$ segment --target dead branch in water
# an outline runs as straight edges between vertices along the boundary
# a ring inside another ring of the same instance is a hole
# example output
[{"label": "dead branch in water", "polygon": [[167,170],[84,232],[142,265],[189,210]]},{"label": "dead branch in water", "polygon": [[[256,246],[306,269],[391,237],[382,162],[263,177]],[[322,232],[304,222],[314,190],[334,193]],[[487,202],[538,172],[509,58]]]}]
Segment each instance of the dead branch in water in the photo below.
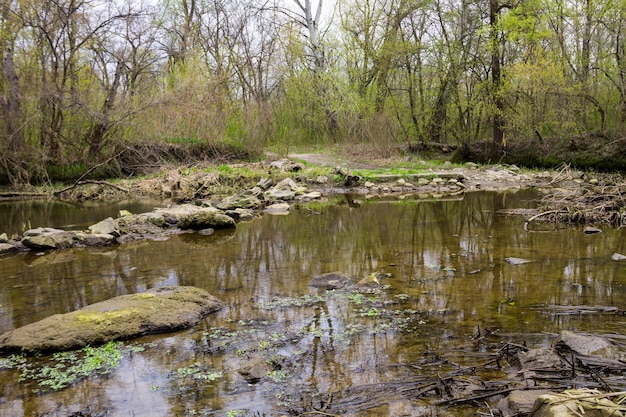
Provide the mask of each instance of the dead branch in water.
[{"label": "dead branch in water", "polygon": [[553,221],[558,223],[581,224],[597,224],[604,223],[614,225],[618,227],[626,226],[626,182],[622,182],[616,185],[583,185],[573,190],[558,190],[542,199],[540,206],[541,213],[533,216],[526,222],[524,227],[527,231],[528,224],[534,221]]}]

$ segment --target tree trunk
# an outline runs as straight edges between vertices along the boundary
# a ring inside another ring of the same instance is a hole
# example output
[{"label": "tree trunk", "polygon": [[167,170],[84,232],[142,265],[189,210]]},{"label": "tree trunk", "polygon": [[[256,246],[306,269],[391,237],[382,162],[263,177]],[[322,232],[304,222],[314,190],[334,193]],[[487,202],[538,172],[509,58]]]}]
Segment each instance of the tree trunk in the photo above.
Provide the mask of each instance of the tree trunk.
[{"label": "tree trunk", "polygon": [[125,65],[123,61],[119,60],[117,64],[113,81],[110,87],[105,100],[103,104],[101,113],[92,126],[88,137],[89,149],[89,153],[90,157],[97,157],[103,145],[105,136],[110,126],[110,113],[114,106],[116,99],[122,73]]},{"label": "tree trunk", "polygon": [[18,75],[15,70],[12,48],[8,46],[4,48],[2,59],[2,72],[7,82],[7,90],[6,94],[0,96],[6,127],[6,133],[9,140],[8,147],[11,151],[18,152],[22,150],[24,145],[24,136],[21,124],[22,120],[21,107],[21,95]]},{"label": "tree trunk", "polygon": [[492,93],[491,92],[494,105],[492,143],[493,151],[495,151],[504,145],[504,122],[503,115],[504,103],[501,96],[501,56],[499,38],[499,29],[500,5],[498,0],[489,0],[489,17],[490,35],[491,57]]}]

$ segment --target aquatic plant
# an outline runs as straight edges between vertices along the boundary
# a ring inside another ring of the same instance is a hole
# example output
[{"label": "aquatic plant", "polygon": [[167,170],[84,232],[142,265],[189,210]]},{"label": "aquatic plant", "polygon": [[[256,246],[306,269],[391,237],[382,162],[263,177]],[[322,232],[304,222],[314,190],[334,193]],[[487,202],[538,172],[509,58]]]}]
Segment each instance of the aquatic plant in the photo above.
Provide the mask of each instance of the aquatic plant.
[{"label": "aquatic plant", "polygon": [[174,378],[190,378],[197,381],[204,381],[211,382],[219,379],[223,377],[223,372],[221,371],[215,370],[205,365],[199,363],[195,363],[189,366],[177,368],[173,373]]},{"label": "aquatic plant", "polygon": [[118,367],[124,354],[124,345],[119,342],[110,342],[98,347],[89,346],[76,351],[60,352],[53,354],[47,363],[40,366],[32,360],[17,361],[16,366],[20,371],[19,381],[33,380],[39,385],[35,392],[52,390],[57,391],[63,389],[88,376],[108,374]]},{"label": "aquatic plant", "polygon": [[275,298],[270,301],[266,302],[260,302],[255,304],[255,307],[260,309],[267,310],[272,310],[277,308],[286,307],[303,307],[312,306],[325,301],[325,298],[319,295],[314,295],[306,294],[299,297],[281,297]]},{"label": "aquatic plant", "polygon": [[268,376],[273,382],[278,383],[284,382],[285,380],[289,378],[290,374],[288,372],[281,370],[273,370],[268,373]]}]

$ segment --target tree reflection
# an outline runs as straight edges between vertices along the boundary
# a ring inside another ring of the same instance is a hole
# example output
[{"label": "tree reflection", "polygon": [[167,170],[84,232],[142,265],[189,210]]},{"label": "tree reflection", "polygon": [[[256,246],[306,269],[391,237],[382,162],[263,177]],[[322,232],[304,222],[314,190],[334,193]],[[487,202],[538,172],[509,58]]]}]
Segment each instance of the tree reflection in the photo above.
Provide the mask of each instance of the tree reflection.
[{"label": "tree reflection", "polygon": [[[389,377],[389,364],[419,359],[424,352],[445,351],[453,343],[467,340],[480,328],[511,334],[557,332],[564,327],[575,327],[580,330],[619,326],[617,321],[594,317],[565,317],[546,314],[542,306],[553,304],[619,305],[626,294],[623,265],[610,260],[611,254],[626,247],[622,234],[612,229],[590,237],[575,228],[544,232],[525,231],[522,218],[498,214],[502,208],[527,207],[533,193],[471,193],[456,201],[402,201],[398,202],[354,201],[296,208],[289,216],[264,216],[250,223],[242,223],[227,235],[206,236],[194,235],[171,236],[167,241],[134,242],[109,251],[79,250],[58,251],[45,256],[21,254],[0,259],[0,310],[0,333],[56,313],[62,313],[121,294],[140,292],[164,285],[193,285],[207,290],[223,300],[228,307],[188,334],[153,338],[167,345],[143,358],[133,358],[133,365],[155,369],[151,377],[134,379],[139,395],[149,395],[149,385],[165,385],[173,393],[176,382],[156,375],[186,363],[202,362],[231,373],[246,359],[230,351],[218,351],[214,356],[200,354],[209,342],[198,335],[212,326],[235,327],[242,320],[267,321],[267,328],[257,328],[247,341],[255,345],[268,340],[268,331],[292,335],[281,347],[301,365],[301,377],[308,390],[327,393],[348,386],[377,383]],[[390,318],[364,318],[352,301],[307,286],[312,276],[335,271],[345,273],[355,282],[375,272],[391,274],[380,276],[385,298],[367,306],[374,313],[400,307],[417,311],[410,334],[388,326]],[[197,394],[181,397],[159,394],[155,396],[171,404],[159,407],[178,411],[202,403],[204,407],[235,408],[253,394],[259,410],[272,410],[264,389],[244,386],[241,380],[232,379],[218,383],[201,385]],[[261,309],[257,305],[286,297],[308,296],[322,297],[314,306]],[[20,384],[2,393],[14,405],[18,397],[30,402],[29,411],[41,413],[50,405],[26,392]],[[106,394],[100,393],[103,407],[120,407],[119,393],[109,383]],[[503,260],[507,257],[527,258],[533,262],[512,266]]]}]

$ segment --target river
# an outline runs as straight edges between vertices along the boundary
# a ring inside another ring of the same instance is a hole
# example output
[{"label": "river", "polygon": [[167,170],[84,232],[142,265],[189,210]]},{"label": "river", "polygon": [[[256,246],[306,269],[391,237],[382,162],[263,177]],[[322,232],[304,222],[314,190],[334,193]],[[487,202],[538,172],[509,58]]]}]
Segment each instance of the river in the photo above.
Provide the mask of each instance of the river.
[{"label": "river", "polygon": [[[23,253],[0,258],[0,334],[57,313],[68,312],[112,297],[167,285],[192,285],[205,289],[225,302],[227,306],[190,330],[129,340],[119,365],[104,375],[91,375],[57,391],[42,390],[37,381],[24,375],[24,367],[0,366],[0,415],[19,417],[44,416],[265,416],[292,415],[316,408],[325,413],[337,412],[344,400],[346,415],[475,415],[475,409],[445,411],[429,400],[392,397],[380,404],[357,405],[356,389],[406,381],[434,371],[424,366],[425,357],[443,357],[456,366],[470,366],[485,355],[488,346],[470,343],[477,334],[489,331],[491,343],[513,342],[533,346],[549,346],[561,330],[620,334],[626,321],[622,315],[561,315],[548,312],[551,305],[613,306],[623,309],[626,298],[626,264],[610,260],[613,253],[626,253],[624,231],[605,227],[602,234],[585,235],[580,227],[544,227],[542,231],[525,231],[523,217],[498,213],[505,208],[534,208],[537,192],[528,191],[502,193],[471,193],[450,199],[384,201],[342,196],[332,197],[328,201],[294,206],[289,216],[266,215],[238,225],[237,229],[211,235],[183,234],[156,241],[139,241],[114,248],[61,250],[48,253]],[[25,215],[15,213],[3,226],[13,234],[32,219],[57,219],[51,226],[92,224],[124,207],[70,208],[59,219],[45,203]],[[380,283],[367,292],[317,290],[307,285],[312,276],[339,270],[356,281],[375,273]],[[525,258],[532,262],[514,266],[504,261],[507,257]],[[246,375],[253,368],[262,368],[260,380],[251,381]],[[0,206],[0,218],[7,219],[7,207]],[[507,378],[495,370],[493,378]]]}]

